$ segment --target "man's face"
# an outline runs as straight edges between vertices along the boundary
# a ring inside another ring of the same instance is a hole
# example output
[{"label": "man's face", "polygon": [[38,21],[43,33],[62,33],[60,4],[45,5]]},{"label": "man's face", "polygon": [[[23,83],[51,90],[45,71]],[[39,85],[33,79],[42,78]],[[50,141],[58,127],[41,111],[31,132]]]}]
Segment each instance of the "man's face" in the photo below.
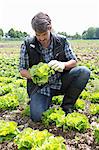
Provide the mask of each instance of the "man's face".
[{"label": "man's face", "polygon": [[50,30],[46,30],[48,31],[41,33],[35,32],[36,37],[39,42],[40,42],[42,46],[45,46],[49,43],[50,39]]}]

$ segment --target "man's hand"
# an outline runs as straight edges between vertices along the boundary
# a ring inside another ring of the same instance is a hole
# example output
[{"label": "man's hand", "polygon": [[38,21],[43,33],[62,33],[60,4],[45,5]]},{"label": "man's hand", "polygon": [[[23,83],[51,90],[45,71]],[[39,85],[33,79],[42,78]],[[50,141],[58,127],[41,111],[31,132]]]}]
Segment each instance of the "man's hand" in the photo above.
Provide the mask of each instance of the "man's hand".
[{"label": "man's hand", "polygon": [[50,67],[54,70],[59,72],[63,72],[63,71],[65,68],[65,62],[63,62],[55,60],[52,60],[48,63],[49,67]]},{"label": "man's hand", "polygon": [[27,78],[28,79],[32,79],[32,78],[28,70],[24,69],[20,70],[20,72],[21,76]]}]

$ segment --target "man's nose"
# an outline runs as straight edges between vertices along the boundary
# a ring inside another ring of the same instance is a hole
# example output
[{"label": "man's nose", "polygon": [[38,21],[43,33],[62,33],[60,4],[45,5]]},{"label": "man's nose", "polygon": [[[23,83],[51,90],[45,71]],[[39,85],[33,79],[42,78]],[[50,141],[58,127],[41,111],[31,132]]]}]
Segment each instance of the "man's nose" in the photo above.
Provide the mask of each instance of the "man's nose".
[{"label": "man's nose", "polygon": [[44,37],[40,36],[42,37],[39,37],[39,40],[42,41],[44,40]]}]

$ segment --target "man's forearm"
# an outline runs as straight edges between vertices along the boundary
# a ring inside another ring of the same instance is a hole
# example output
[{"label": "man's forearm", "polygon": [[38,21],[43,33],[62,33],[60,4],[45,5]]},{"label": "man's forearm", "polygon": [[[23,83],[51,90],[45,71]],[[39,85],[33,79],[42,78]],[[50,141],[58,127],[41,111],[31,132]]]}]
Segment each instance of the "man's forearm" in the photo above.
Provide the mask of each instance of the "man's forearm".
[{"label": "man's forearm", "polygon": [[71,60],[65,63],[65,70],[68,70],[76,66],[77,62],[76,60]]},{"label": "man's forearm", "polygon": [[22,70],[20,70],[20,72],[21,76],[27,78],[27,79],[31,79],[31,76],[28,70],[24,69]]}]

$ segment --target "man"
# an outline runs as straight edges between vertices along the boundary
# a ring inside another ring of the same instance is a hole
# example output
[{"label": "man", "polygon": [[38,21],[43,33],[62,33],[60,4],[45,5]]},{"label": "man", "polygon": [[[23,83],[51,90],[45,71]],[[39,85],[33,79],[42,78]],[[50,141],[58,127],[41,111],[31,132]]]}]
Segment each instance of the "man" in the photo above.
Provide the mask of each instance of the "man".
[{"label": "man", "polygon": [[[64,110],[66,114],[70,112],[71,112],[72,109],[77,99],[82,91],[85,87],[89,79],[90,75],[90,70],[83,66],[76,66],[77,64],[77,59],[71,48],[69,43],[66,38],[58,35],[52,34],[51,30],[52,30],[51,20],[49,16],[48,15],[41,12],[34,16],[31,22],[33,30],[35,31],[35,36],[32,38],[25,40],[21,47],[20,58],[20,72],[21,76],[27,78],[27,91],[30,98],[31,99],[30,104],[30,111],[31,119],[34,121],[40,121],[42,116],[42,113],[48,109],[51,103],[52,96],[65,94],[64,95],[63,101],[61,106],[63,110]],[[51,68],[55,70],[55,74],[49,79],[49,83],[47,85],[39,87],[32,82],[30,73],[29,73],[28,69],[32,67],[33,65],[37,64],[41,61],[47,63]]]}]

